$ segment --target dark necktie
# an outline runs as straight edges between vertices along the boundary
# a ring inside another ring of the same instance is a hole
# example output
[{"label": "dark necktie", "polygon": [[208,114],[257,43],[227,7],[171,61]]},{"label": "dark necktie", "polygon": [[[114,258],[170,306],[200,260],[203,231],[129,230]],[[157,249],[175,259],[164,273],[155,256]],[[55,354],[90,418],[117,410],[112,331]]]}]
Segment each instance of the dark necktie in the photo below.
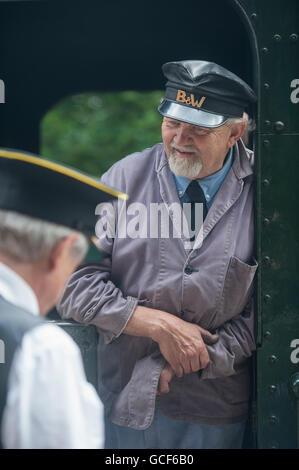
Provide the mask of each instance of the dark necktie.
[{"label": "dark necktie", "polygon": [[202,203],[203,205],[203,219],[204,221],[208,211],[207,209],[207,205],[203,190],[201,188],[197,181],[193,180],[189,185],[186,191],[187,194],[190,199],[191,205],[191,228],[194,232],[195,228],[195,203]]}]

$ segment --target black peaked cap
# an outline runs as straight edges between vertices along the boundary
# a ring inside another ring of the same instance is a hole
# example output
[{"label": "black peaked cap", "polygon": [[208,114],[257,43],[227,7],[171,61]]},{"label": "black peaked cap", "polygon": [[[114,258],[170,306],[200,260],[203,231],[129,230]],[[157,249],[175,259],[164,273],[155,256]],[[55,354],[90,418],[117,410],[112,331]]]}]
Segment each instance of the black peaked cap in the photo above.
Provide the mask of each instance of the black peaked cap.
[{"label": "black peaked cap", "polygon": [[127,195],[115,189],[105,185],[95,178],[68,166],[42,158],[36,155],[18,150],[0,148],[0,209],[12,211],[68,227],[81,232],[90,237],[94,235],[96,220],[95,209],[98,204],[117,198],[128,199]]},{"label": "black peaked cap", "polygon": [[164,116],[205,127],[217,127],[225,123],[229,118],[238,117],[242,117],[243,113],[247,107],[256,101],[256,96],[254,92],[247,83],[233,73],[223,67],[212,62],[191,60],[175,62],[168,62],[162,66],[163,73],[167,80],[165,97],[158,109],[160,113]]}]

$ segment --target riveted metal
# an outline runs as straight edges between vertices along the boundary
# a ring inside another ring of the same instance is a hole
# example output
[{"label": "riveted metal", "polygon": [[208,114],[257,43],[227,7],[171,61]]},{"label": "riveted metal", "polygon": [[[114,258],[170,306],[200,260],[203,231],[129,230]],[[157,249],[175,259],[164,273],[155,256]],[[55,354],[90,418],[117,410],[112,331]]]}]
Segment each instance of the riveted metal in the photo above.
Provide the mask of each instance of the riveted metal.
[{"label": "riveted metal", "polygon": [[266,127],[270,127],[271,125],[271,121],[269,120],[265,120],[264,123]]},{"label": "riveted metal", "polygon": [[265,147],[269,147],[270,145],[270,141],[266,139],[264,140],[263,141],[263,146]]},{"label": "riveted metal", "polygon": [[268,179],[264,179],[262,182],[263,186],[266,187],[270,185],[270,181]]},{"label": "riveted metal", "polygon": [[271,333],[268,329],[264,334],[264,338],[267,339],[269,339],[271,337]]},{"label": "riveted metal", "polygon": [[280,133],[284,130],[285,126],[285,124],[281,121],[276,121],[274,124],[274,130],[276,133]]},{"label": "riveted metal", "polygon": [[268,390],[271,394],[273,394],[277,392],[277,386],[275,385],[269,385]]},{"label": "riveted metal", "polygon": [[263,225],[266,226],[270,225],[270,219],[266,217],[265,216],[262,220]]},{"label": "riveted metal", "polygon": [[271,263],[271,260],[269,256],[264,256],[263,260],[262,258],[263,264],[268,265],[272,264]]},{"label": "riveted metal", "polygon": [[289,38],[292,42],[294,42],[298,40],[298,34],[294,33],[292,33]]},{"label": "riveted metal", "polygon": [[269,48],[263,47],[262,50],[263,53],[266,54],[269,52],[268,49]]},{"label": "riveted metal", "polygon": [[291,389],[295,396],[298,401],[299,399],[299,372],[298,372],[294,374],[293,374],[290,379],[290,383]]},{"label": "riveted metal", "polygon": [[255,21],[256,19],[257,21],[258,15],[256,13],[252,13],[251,15],[251,19]]},{"label": "riveted metal", "polygon": [[264,83],[264,88],[267,90],[271,89],[270,88],[270,84],[268,83]]},{"label": "riveted metal", "polygon": [[265,294],[263,298],[264,298],[264,302],[266,303],[270,303],[272,299],[271,295],[269,294]]},{"label": "riveted metal", "polygon": [[273,355],[271,355],[270,357],[269,355],[268,362],[271,364],[273,364],[277,362],[278,360],[277,356]]},{"label": "riveted metal", "polygon": [[275,425],[279,423],[279,418],[275,415],[270,415],[268,418],[268,422],[271,424]]},{"label": "riveted metal", "polygon": [[276,42],[280,42],[282,38],[281,35],[277,34],[276,33],[273,37],[274,41]]}]

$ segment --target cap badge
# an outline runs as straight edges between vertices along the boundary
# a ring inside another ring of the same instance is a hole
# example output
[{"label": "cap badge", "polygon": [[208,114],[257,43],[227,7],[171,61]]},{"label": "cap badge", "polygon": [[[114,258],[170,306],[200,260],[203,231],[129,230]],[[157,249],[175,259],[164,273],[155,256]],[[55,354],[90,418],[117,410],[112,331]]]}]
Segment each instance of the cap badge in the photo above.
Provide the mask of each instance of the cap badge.
[{"label": "cap badge", "polygon": [[186,92],[182,90],[178,90],[176,98],[176,102],[177,101],[181,103],[184,103],[193,107],[201,108],[201,107],[206,99],[207,98],[203,96],[200,100],[194,98],[196,97],[191,92],[189,97]]}]

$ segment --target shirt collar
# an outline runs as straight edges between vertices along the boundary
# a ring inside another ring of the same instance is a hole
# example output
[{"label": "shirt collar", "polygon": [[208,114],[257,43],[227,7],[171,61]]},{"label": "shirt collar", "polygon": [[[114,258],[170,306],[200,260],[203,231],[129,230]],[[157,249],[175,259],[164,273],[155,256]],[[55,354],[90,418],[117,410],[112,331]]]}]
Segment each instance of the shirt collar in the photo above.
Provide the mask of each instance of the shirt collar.
[{"label": "shirt collar", "polygon": [[34,315],[39,315],[39,307],[37,298],[34,292],[27,282],[13,270],[4,264],[0,262],[0,294],[4,299],[13,304],[28,311]]},{"label": "shirt collar", "polygon": [[[226,176],[231,167],[233,159],[233,149],[231,148],[228,154],[224,164],[222,168],[216,172],[203,178],[199,178],[196,180],[200,185],[204,192],[205,196],[208,201],[212,199],[215,195]],[[189,184],[192,180],[186,177],[178,176],[174,174],[174,176],[178,190],[180,198],[184,196],[186,190]]]}]

